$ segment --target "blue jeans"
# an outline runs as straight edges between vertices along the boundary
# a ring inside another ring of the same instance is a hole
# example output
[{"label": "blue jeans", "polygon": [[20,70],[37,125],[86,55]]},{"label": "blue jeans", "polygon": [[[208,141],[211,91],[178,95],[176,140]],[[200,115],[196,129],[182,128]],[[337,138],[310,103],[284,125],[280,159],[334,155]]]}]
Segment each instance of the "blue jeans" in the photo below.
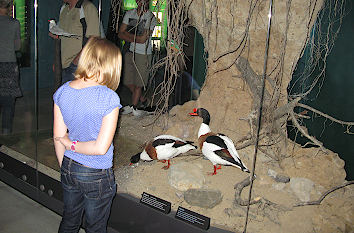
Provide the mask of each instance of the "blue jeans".
[{"label": "blue jeans", "polygon": [[61,233],[67,233],[78,232],[83,214],[85,213],[85,231],[88,233],[107,233],[107,224],[111,208],[112,200],[116,193],[116,184],[112,168],[106,169],[95,169],[84,166],[64,156],[61,168],[61,180],[63,191],[64,210],[62,220],[60,224],[59,231]]},{"label": "blue jeans", "polygon": [[72,63],[70,63],[69,67],[63,69],[62,72],[62,84],[67,83],[65,82],[72,81],[74,78],[74,74],[77,68],[77,65],[75,65]]}]

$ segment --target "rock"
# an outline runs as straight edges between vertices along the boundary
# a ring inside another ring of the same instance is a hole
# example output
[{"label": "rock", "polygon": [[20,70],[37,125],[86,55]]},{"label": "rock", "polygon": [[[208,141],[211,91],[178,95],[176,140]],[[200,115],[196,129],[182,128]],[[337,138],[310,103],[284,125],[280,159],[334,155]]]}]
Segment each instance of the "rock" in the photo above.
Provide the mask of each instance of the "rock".
[{"label": "rock", "polygon": [[168,181],[170,185],[178,190],[183,191],[185,191],[191,188],[196,188],[196,189],[200,188],[204,185],[205,181],[205,178],[200,167],[199,167],[194,164],[187,163],[185,162],[180,162],[182,163],[175,164],[170,167],[168,175]]},{"label": "rock", "polygon": [[275,171],[271,169],[268,169],[268,176],[272,177],[276,182],[284,183],[288,183],[290,181],[290,177],[289,177],[285,175],[279,174]]},{"label": "rock", "polygon": [[278,174],[277,175],[274,179],[276,182],[285,183],[291,182],[290,181],[290,177],[286,176],[287,175]]},{"label": "rock", "polygon": [[299,200],[303,202],[307,202],[310,201],[310,194],[314,187],[314,183],[311,180],[304,178],[295,177],[290,179],[290,187],[291,189]]},{"label": "rock", "polygon": [[221,191],[217,190],[205,189],[188,189],[184,194],[184,198],[187,203],[194,206],[198,206],[204,208],[212,208],[219,204],[222,200],[222,196]]}]

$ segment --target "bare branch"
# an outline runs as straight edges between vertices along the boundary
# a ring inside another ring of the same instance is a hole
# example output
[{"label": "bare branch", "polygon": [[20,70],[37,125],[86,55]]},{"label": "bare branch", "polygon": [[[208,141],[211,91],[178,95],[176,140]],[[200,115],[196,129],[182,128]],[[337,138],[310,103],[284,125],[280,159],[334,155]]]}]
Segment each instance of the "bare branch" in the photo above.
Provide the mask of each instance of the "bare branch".
[{"label": "bare branch", "polygon": [[297,106],[307,109],[311,111],[328,119],[332,121],[343,125],[352,126],[354,125],[354,122],[350,122],[339,120],[333,117],[318,110],[314,109],[314,108],[304,104],[298,103]]},{"label": "bare branch", "polygon": [[310,205],[320,205],[323,199],[329,194],[337,190],[346,186],[354,184],[354,181],[348,181],[341,185],[336,186],[327,191],[317,200],[316,201],[302,202],[295,205],[293,206],[296,207]]},{"label": "bare branch", "polygon": [[309,135],[298,122],[296,119],[296,118],[293,112],[290,112],[290,116],[292,120],[292,122],[294,125],[302,134],[316,145],[320,147],[322,151],[326,152],[327,150],[324,148],[322,143],[315,138]]}]

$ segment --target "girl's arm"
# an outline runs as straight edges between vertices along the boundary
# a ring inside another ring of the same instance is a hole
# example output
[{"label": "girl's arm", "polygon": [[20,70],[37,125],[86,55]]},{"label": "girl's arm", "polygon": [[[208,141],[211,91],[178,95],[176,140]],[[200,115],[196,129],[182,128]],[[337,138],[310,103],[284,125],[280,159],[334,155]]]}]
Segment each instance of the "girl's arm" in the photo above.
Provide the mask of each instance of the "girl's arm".
[{"label": "girl's arm", "polygon": [[[111,111],[113,112],[108,114],[103,118],[102,123],[98,137],[95,141],[79,142],[75,143],[75,151],[78,153],[88,155],[104,155],[108,150],[113,140],[117,124],[118,119],[119,111],[118,107]],[[67,150],[71,150],[72,141],[68,138],[70,137],[63,135],[65,136],[58,137],[57,139]]]},{"label": "girl's arm", "polygon": [[55,103],[54,106],[54,114],[53,133],[54,143],[56,155],[59,163],[60,168],[61,166],[64,155],[65,149],[66,151],[65,147],[57,138],[63,137],[66,135],[67,131],[67,127],[64,122],[61,112],[59,108]]}]

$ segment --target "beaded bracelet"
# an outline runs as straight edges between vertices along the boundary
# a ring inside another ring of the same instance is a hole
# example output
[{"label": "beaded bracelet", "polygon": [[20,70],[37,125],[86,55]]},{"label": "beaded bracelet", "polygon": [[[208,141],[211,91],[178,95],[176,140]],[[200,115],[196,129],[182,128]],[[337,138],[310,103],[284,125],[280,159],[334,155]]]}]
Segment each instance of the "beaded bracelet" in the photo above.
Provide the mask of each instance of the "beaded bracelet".
[{"label": "beaded bracelet", "polygon": [[76,150],[75,145],[76,145],[78,141],[77,140],[73,140],[75,141],[72,141],[71,148],[70,146],[71,151],[76,152]]}]

